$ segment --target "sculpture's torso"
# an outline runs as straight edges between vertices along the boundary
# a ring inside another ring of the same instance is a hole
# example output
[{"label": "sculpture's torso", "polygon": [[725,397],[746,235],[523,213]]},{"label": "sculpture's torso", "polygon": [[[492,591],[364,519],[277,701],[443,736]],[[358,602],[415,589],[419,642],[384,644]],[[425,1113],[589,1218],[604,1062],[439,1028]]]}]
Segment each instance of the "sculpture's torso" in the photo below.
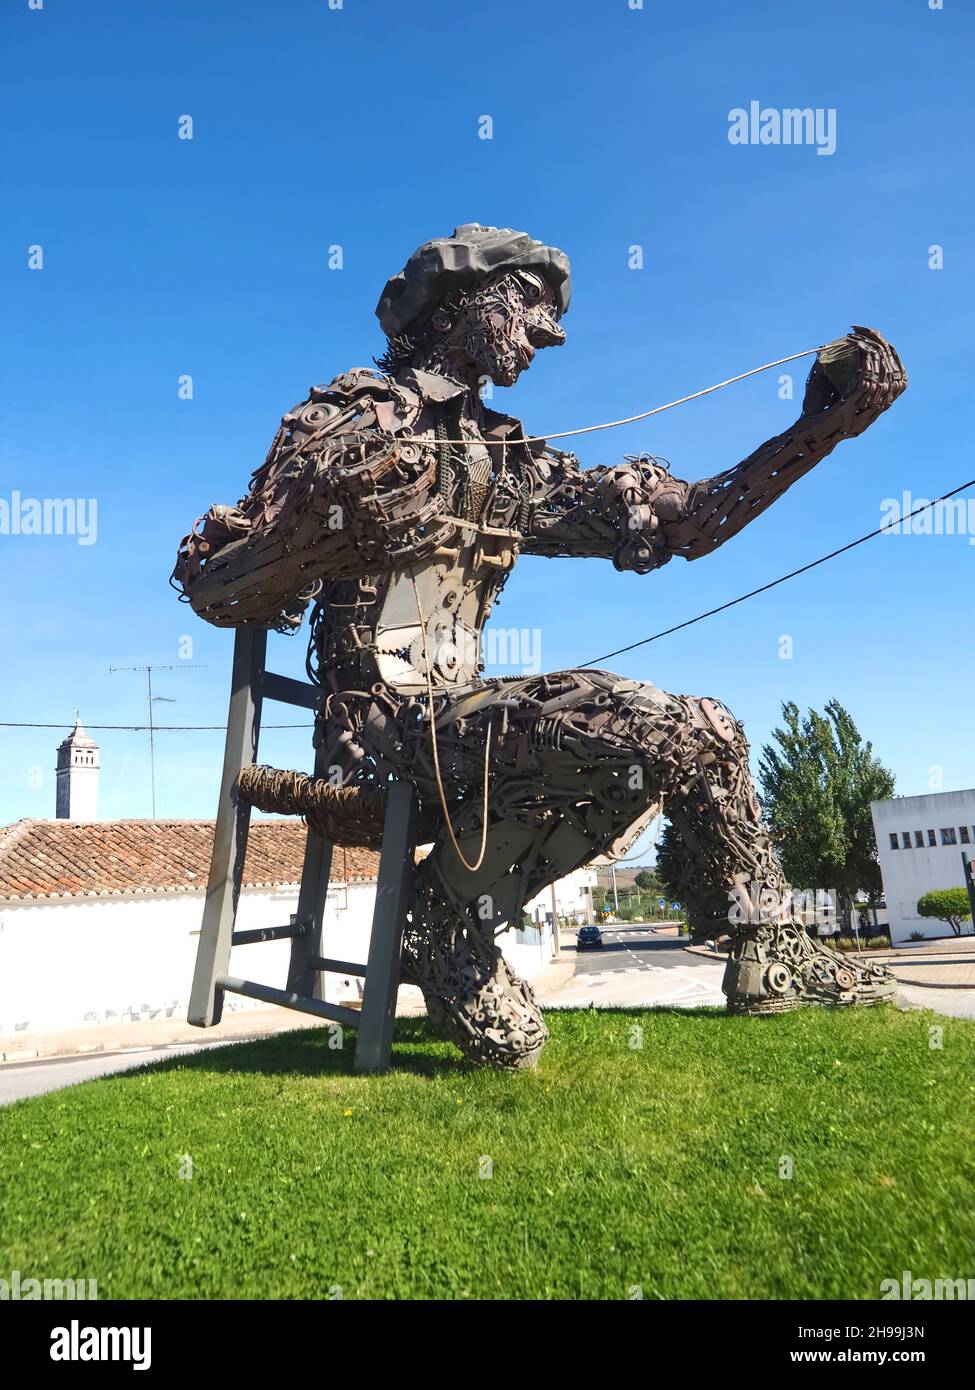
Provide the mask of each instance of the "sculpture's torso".
[{"label": "sculpture's torso", "polygon": [[479,682],[481,665],[481,636],[498,595],[516,561],[522,536],[519,522],[523,499],[523,474],[519,459],[522,448],[486,441],[467,406],[449,413],[441,428],[452,438],[469,440],[465,445],[439,446],[435,423],[445,415],[427,407],[412,435],[418,449],[450,454],[446,469],[438,468],[438,484],[449,516],[457,522],[453,538],[426,559],[407,563],[392,573],[328,582],[321,593],[317,639],[319,679],[336,689],[371,691],[376,684],[403,696],[427,693],[427,668],[436,691],[455,689]]}]

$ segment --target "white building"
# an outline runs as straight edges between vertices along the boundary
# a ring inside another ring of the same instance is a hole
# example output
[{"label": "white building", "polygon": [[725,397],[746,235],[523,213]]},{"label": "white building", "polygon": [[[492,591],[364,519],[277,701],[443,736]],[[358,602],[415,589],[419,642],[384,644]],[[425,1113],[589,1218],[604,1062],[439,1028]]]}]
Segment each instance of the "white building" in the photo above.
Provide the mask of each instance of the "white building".
[{"label": "white building", "polygon": [[[213,836],[213,821],[76,821],[23,820],[0,830],[0,1036],[167,1017],[185,1021],[199,936]],[[237,922],[240,930],[284,925],[296,911],[306,831],[298,820],[254,819],[251,824]],[[335,848],[324,919],[324,954],[334,959],[363,962],[367,959],[379,856],[368,850]],[[230,973],[284,988],[291,942],[283,940],[234,947]],[[506,932],[500,938],[504,954],[518,973],[529,979],[550,963],[552,934],[546,925],[541,930]],[[327,999],[354,1005],[361,994],[361,979],[325,974],[323,980]],[[226,1011],[268,1007],[242,996],[227,995]]]},{"label": "white building", "polygon": [[[594,922],[591,891],[596,885],[597,875],[594,868],[582,867],[572,871],[554,885],[557,911],[561,925],[568,927]],[[533,899],[526,904],[525,910],[531,921],[537,924],[550,923],[552,908],[552,887],[545,889]]]},{"label": "white building", "polygon": [[917,900],[930,890],[965,885],[962,853],[975,860],[975,788],[873,802],[871,806],[893,944],[908,940],[913,931],[933,937],[950,933],[950,927],[935,920],[920,917],[917,912]]},{"label": "white building", "polygon": [[[185,1020],[201,922],[213,835],[213,821],[108,821],[96,822],[23,820],[0,831],[0,1035],[167,1017]],[[305,831],[298,821],[253,821],[237,920],[241,929],[285,924],[296,910]],[[375,854],[336,851],[335,874],[327,899],[326,922],[337,959],[359,959],[347,953],[368,933],[375,890]],[[233,971],[281,987],[286,979],[290,943],[286,940],[234,948]],[[262,1006],[238,996],[226,996],[228,1011]],[[355,982],[337,981],[337,987],[354,998]]]}]

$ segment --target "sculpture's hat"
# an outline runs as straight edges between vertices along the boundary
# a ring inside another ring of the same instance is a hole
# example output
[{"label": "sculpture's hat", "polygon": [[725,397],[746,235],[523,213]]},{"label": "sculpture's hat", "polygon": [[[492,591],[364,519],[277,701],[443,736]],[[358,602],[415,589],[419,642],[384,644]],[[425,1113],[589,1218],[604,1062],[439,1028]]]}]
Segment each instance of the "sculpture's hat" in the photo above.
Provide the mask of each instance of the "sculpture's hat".
[{"label": "sculpture's hat", "polygon": [[531,238],[523,232],[471,223],[457,227],[450,237],[436,238],[421,245],[410,257],[405,267],[388,281],[376,309],[380,325],[389,338],[419,329],[446,293],[457,288],[464,288],[500,269],[532,268],[544,274],[555,294],[562,314],[568,310],[571,293],[570,265],[565,253]]}]

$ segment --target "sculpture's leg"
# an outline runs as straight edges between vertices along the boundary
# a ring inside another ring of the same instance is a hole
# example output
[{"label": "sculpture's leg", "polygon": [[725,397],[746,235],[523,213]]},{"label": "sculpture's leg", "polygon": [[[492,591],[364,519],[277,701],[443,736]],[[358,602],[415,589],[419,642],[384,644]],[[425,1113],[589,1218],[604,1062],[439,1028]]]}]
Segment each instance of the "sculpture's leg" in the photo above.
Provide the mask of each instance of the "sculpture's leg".
[{"label": "sculpture's leg", "polygon": [[695,750],[688,763],[686,780],[668,807],[670,819],[680,833],[686,853],[682,889],[692,932],[706,937],[731,932],[732,946],[723,984],[730,1012],[771,1014],[807,1005],[850,1005],[879,1003],[894,998],[897,984],[884,967],[853,962],[809,935],[794,914],[791,892],[764,826],[748,766],[748,747],[741,726],[712,702],[692,702],[708,716],[718,710],[721,734],[703,756]]},{"label": "sculpture's leg", "polygon": [[548,1033],[530,985],[516,975],[500,951],[491,921],[480,921],[475,913],[452,904],[436,881],[434,867],[428,860],[421,870],[412,911],[412,921],[403,943],[403,978],[421,986],[431,1023],[470,1059],[504,1069],[518,1069],[535,1066]]}]

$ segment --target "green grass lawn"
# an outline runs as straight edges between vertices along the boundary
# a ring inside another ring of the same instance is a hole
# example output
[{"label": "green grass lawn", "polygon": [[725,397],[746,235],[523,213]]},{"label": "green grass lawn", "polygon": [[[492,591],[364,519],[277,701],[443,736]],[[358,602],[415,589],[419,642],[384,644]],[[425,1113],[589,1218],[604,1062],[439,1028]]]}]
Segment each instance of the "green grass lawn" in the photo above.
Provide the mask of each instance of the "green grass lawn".
[{"label": "green grass lawn", "polygon": [[[731,1018],[719,1011],[576,1011],[548,1014],[552,1035],[537,1074],[506,1075],[471,1069],[419,1019],[399,1023],[393,1073],[362,1079],[350,1074],[352,1037],[343,1051],[329,1050],[327,1031],[304,1031],[201,1053],[0,1109],[0,1276],[95,1278],[100,1297],[627,1299],[638,1285],[645,1298],[877,1298],[884,1278],[971,1276],[975,1226],[975,1023],[883,1007],[844,1013],[813,1009],[766,1020]],[[943,1048],[929,1047],[931,1024],[943,1025]],[[193,1179],[179,1177],[183,1155],[193,1159]],[[792,1160],[792,1179],[779,1177],[784,1155]],[[634,1025],[642,1029],[642,1049],[632,1048]]]}]

